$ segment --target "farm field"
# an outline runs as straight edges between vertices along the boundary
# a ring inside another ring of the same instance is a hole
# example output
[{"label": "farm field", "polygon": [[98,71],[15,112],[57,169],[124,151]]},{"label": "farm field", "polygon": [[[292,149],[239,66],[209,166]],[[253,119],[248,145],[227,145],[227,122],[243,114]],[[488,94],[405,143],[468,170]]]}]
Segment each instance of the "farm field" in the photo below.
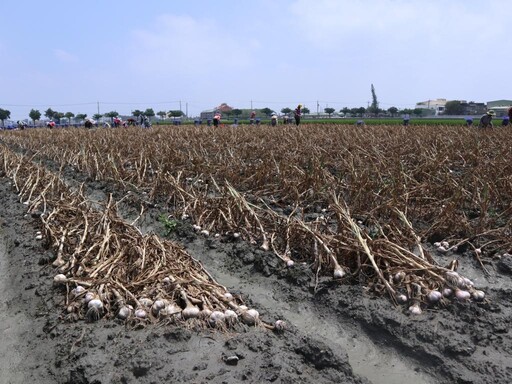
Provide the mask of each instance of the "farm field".
[{"label": "farm field", "polygon": [[512,381],[512,341],[509,330],[512,317],[512,170],[509,158],[512,140],[508,129],[481,130],[459,126],[423,126],[370,125],[362,129],[346,124],[303,124],[299,127],[227,127],[157,126],[150,129],[36,129],[0,132],[1,155],[0,271],[3,335],[0,368],[7,382],[73,383],[254,382],[297,383],[507,383]]}]

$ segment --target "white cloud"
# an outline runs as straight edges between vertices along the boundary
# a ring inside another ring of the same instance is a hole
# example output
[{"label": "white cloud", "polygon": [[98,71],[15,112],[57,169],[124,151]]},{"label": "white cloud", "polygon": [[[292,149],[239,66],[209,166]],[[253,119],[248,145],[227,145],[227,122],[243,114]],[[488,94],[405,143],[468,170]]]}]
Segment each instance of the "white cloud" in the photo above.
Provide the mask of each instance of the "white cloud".
[{"label": "white cloud", "polygon": [[343,45],[359,45],[363,48],[383,47],[391,48],[405,44],[425,44],[430,47],[451,46],[451,49],[458,46],[476,46],[494,38],[498,38],[503,32],[510,12],[503,12],[510,7],[508,0],[492,0],[484,3],[455,0],[449,2],[437,0],[367,0],[363,1],[343,0],[296,0],[290,8],[296,20],[295,27],[309,44],[323,49]]},{"label": "white cloud", "polygon": [[246,43],[237,40],[237,30],[224,31],[211,20],[199,20],[188,16],[160,15],[150,28],[134,30],[132,34],[133,39],[130,46],[130,62],[132,69],[138,73],[167,74],[171,76],[182,75],[196,76],[201,75],[229,74],[231,70],[242,69],[251,65],[251,50],[259,48],[256,39]]},{"label": "white cloud", "polygon": [[73,63],[78,62],[78,57],[64,50],[60,49],[54,49],[53,51],[54,55],[59,61],[67,63]]}]

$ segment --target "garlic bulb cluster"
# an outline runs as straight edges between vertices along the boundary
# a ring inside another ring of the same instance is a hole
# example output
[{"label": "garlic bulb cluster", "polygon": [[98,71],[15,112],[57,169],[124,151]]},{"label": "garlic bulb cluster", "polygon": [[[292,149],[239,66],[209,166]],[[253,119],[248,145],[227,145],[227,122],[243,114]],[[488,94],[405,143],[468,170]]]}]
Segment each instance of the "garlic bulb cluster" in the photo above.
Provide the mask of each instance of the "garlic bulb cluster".
[{"label": "garlic bulb cluster", "polygon": [[89,321],[96,321],[100,319],[103,313],[104,307],[103,303],[98,296],[96,296],[87,303],[88,309],[86,316]]},{"label": "garlic bulb cluster", "polygon": [[346,273],[345,272],[340,266],[336,267],[333,274],[335,279],[339,279],[345,276]]},{"label": "garlic bulb cluster", "polygon": [[259,313],[257,310],[253,309],[246,309],[248,310],[241,311],[240,316],[242,321],[246,324],[252,326],[256,325],[259,320]]},{"label": "garlic bulb cluster", "polygon": [[216,310],[211,313],[208,321],[211,326],[217,326],[222,322],[224,321],[225,317],[224,313],[220,311]]},{"label": "garlic bulb cluster", "polygon": [[431,304],[437,303],[441,300],[443,296],[441,292],[437,290],[432,290],[427,293],[427,299]]},{"label": "garlic bulb cluster", "polygon": [[80,296],[80,295],[85,293],[85,288],[79,285],[78,286],[73,289],[72,288],[71,294],[75,297]]},{"label": "garlic bulb cluster", "polygon": [[225,310],[224,315],[225,322],[229,325],[233,325],[238,319],[238,316],[235,311],[228,309],[229,310]]},{"label": "garlic bulb cluster", "polygon": [[398,271],[393,277],[393,281],[395,284],[399,284],[400,283],[405,279],[406,275],[404,271]]},{"label": "garlic bulb cluster", "polygon": [[58,274],[54,276],[53,281],[54,285],[62,285],[66,283],[67,283],[68,279],[67,279],[66,275],[62,274]]},{"label": "garlic bulb cluster", "polygon": [[130,305],[125,305],[120,308],[118,312],[117,317],[122,320],[126,320],[127,319],[132,315],[133,311],[133,307]]},{"label": "garlic bulb cluster", "polygon": [[422,311],[420,307],[419,303],[414,303],[414,304],[410,306],[408,310],[409,312],[410,313],[414,315],[419,315],[423,312]]},{"label": "garlic bulb cluster", "polygon": [[274,324],[274,330],[278,332],[282,332],[282,331],[286,330],[287,326],[286,322],[282,320],[277,320]]}]

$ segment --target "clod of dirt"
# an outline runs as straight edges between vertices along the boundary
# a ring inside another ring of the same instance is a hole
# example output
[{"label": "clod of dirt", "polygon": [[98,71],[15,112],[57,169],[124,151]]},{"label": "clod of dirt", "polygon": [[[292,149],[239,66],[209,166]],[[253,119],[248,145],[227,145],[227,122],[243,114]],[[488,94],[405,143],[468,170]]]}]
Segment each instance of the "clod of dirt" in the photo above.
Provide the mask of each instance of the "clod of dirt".
[{"label": "clod of dirt", "polygon": [[230,356],[225,356],[223,357],[223,361],[228,365],[237,365],[239,360],[238,356],[234,355]]},{"label": "clod of dirt", "polygon": [[302,344],[300,347],[296,347],[295,351],[302,356],[317,369],[332,368],[339,371],[351,372],[351,368],[347,364],[348,357],[342,358],[334,354],[331,349],[330,349],[320,341],[310,339],[308,336],[302,339]]},{"label": "clod of dirt", "polygon": [[499,271],[508,274],[512,274],[512,256],[507,255],[503,255],[497,264]]}]

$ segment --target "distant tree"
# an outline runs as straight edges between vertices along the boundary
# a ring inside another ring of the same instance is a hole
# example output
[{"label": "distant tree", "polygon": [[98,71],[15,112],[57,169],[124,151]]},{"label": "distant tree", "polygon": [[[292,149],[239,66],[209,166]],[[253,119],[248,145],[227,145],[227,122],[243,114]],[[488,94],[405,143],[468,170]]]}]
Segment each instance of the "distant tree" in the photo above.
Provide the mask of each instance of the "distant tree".
[{"label": "distant tree", "polygon": [[82,121],[86,119],[87,118],[87,114],[77,114],[76,117],[77,120]]},{"label": "distant tree", "polygon": [[345,115],[350,114],[351,110],[347,107],[345,107],[341,109],[340,112],[344,114]]},{"label": "distant tree", "polygon": [[158,113],[157,111],[157,115],[161,118],[162,121],[166,116],[167,118],[167,112],[163,111],[159,111]]},{"label": "distant tree", "polygon": [[54,120],[55,118],[60,125],[60,123],[62,118],[65,116],[64,113],[60,112],[55,112],[54,115]]},{"label": "distant tree", "polygon": [[302,113],[305,114],[309,114],[310,112],[309,108],[305,107],[303,108],[302,109]]},{"label": "distant tree", "polygon": [[56,116],[54,115],[58,112],[51,110],[53,109],[49,108],[44,112],[44,116],[48,118],[48,119],[52,119]]},{"label": "distant tree", "polygon": [[331,115],[331,114],[335,112],[335,109],[334,108],[326,107],[328,108],[324,108],[324,112],[328,114],[329,118]]},{"label": "distant tree", "polygon": [[420,116],[423,114],[423,110],[420,108],[415,108],[413,111],[413,113],[414,115],[419,117]]},{"label": "distant tree", "polygon": [[264,116],[268,116],[267,117],[271,115],[273,111],[269,108],[267,107],[260,110],[260,111],[266,115]]},{"label": "distant tree", "polygon": [[240,109],[233,109],[232,112],[235,117],[237,117],[241,115],[243,111]]},{"label": "distant tree", "polygon": [[41,112],[38,110],[31,109],[30,113],[29,111],[29,116],[32,121],[35,126],[35,121],[40,119],[41,117]]},{"label": "distant tree", "polygon": [[464,109],[460,101],[456,100],[451,100],[453,101],[448,101],[445,106],[445,109],[444,114],[447,115],[460,115],[464,114]]},{"label": "distant tree", "polygon": [[102,114],[97,114],[99,113],[93,115],[93,119],[97,121],[101,119],[103,116]]},{"label": "distant tree", "polygon": [[75,114],[71,112],[67,112],[66,111],[65,116],[68,120],[68,123],[71,123],[71,119],[76,116],[75,115]]},{"label": "distant tree", "polygon": [[11,112],[7,110],[1,109],[0,110],[0,119],[2,122],[2,127],[5,127],[4,120],[9,119],[10,117]]},{"label": "distant tree", "polygon": [[378,114],[379,110],[379,107],[377,98],[374,86],[371,84],[372,103],[371,104],[368,109],[368,113],[374,114]]},{"label": "distant tree", "polygon": [[119,113],[115,111],[112,111],[104,114],[105,117],[109,117],[110,118],[112,123],[113,123],[113,119],[119,116]]},{"label": "distant tree", "polygon": [[155,113],[153,109],[152,108],[148,108],[144,111],[144,115],[150,118],[155,116]]},{"label": "distant tree", "polygon": [[366,112],[366,108],[362,107],[358,107],[360,108],[355,108],[350,111],[356,110],[355,111],[355,115],[360,116],[358,117],[362,117]]},{"label": "distant tree", "polygon": [[179,110],[170,110],[168,113],[168,115],[174,118],[176,117],[180,117],[184,115],[183,111]]},{"label": "distant tree", "polygon": [[135,110],[131,112],[133,116],[139,118],[143,113],[143,111],[136,109],[138,110]]},{"label": "distant tree", "polygon": [[389,107],[387,111],[389,112],[392,117],[394,117],[398,112],[398,108],[394,107]]},{"label": "distant tree", "polygon": [[288,107],[281,109],[281,113],[286,114],[288,114],[292,112],[293,111],[289,108]]}]

